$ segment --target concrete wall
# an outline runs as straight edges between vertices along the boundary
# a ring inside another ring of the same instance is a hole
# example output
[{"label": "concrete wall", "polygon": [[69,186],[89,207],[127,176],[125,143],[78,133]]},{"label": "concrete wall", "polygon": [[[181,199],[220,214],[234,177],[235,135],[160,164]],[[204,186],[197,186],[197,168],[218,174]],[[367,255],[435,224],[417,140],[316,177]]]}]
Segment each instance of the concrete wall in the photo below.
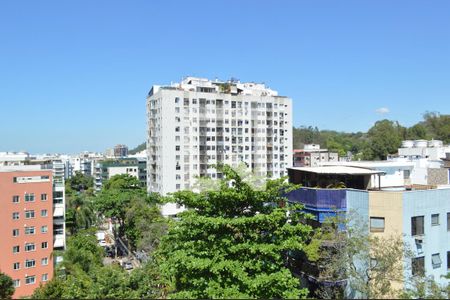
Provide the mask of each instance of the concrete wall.
[{"label": "concrete wall", "polygon": [[428,184],[433,185],[445,185],[449,184],[449,176],[448,169],[440,168],[429,168],[427,169],[428,179]]}]

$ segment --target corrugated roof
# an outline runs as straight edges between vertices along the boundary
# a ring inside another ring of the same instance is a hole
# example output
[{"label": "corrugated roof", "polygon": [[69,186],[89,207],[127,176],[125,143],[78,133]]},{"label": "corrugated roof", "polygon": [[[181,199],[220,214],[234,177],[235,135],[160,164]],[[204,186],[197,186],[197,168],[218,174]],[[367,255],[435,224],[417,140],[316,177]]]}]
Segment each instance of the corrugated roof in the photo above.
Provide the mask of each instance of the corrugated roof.
[{"label": "corrugated roof", "polygon": [[355,167],[341,166],[324,166],[322,167],[293,167],[288,169],[296,170],[306,172],[321,174],[333,174],[354,175],[366,175],[381,174],[385,174],[385,172],[366,168]]}]

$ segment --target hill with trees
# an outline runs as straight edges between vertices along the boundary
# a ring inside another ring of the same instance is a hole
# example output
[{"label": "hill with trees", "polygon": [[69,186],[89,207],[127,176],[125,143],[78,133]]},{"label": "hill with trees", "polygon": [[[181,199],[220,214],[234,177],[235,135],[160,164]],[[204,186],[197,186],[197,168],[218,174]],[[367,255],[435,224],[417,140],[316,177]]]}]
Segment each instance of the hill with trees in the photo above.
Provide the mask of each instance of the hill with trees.
[{"label": "hill with trees", "polygon": [[293,127],[293,145],[294,149],[303,148],[304,144],[320,144],[321,148],[324,148],[338,152],[340,156],[344,156],[350,152],[357,159],[373,160],[380,159],[385,159],[388,154],[396,153],[401,144],[401,140],[406,140],[425,139],[429,140],[434,139],[441,140],[445,143],[450,143],[450,115],[442,115],[437,112],[427,112],[422,116],[424,120],[410,127],[404,127],[399,122],[385,119],[378,121],[366,132],[347,133],[330,130],[320,130],[316,127],[309,126],[309,127],[302,126],[297,128]]}]

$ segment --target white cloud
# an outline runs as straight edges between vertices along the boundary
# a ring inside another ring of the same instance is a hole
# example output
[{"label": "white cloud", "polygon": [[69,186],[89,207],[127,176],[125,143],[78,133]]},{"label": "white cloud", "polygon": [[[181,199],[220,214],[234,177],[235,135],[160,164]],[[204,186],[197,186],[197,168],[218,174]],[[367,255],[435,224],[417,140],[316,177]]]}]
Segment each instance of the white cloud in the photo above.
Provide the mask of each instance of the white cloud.
[{"label": "white cloud", "polygon": [[386,114],[390,112],[389,108],[385,107],[381,107],[381,108],[376,109],[376,113],[381,114]]}]

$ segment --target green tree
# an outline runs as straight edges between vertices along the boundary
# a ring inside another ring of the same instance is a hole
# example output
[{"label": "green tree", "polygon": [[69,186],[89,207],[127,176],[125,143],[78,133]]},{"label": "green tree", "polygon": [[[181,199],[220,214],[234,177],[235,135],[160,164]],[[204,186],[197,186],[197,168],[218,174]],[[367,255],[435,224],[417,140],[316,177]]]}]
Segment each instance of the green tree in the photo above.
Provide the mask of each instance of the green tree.
[{"label": "green tree", "polygon": [[124,222],[126,237],[133,249],[142,250],[148,253],[156,249],[162,237],[167,232],[167,224],[165,219],[161,216],[159,208],[153,203],[150,204],[142,198],[133,198],[128,209],[127,209]]},{"label": "green tree", "polygon": [[103,249],[98,244],[95,234],[95,227],[87,230],[82,230],[67,239],[67,248],[63,256],[62,268],[64,266],[65,273],[68,274],[78,268],[88,273],[91,269],[102,265]]},{"label": "green tree", "polygon": [[11,299],[15,291],[13,280],[9,276],[2,272],[0,272],[0,299]]},{"label": "green tree", "polygon": [[67,248],[63,256],[63,262],[58,267],[56,276],[46,284],[41,286],[34,291],[32,298],[37,299],[59,298],[66,299],[83,299],[116,298],[120,299],[133,298],[161,298],[160,290],[163,290],[160,280],[159,270],[153,263],[149,263],[141,269],[133,270],[130,274],[119,267],[115,265],[104,266],[102,262],[103,254],[103,249],[97,245],[95,234],[95,230],[89,230],[81,231],[68,239]]},{"label": "green tree", "polygon": [[[409,283],[408,283],[404,292],[402,293],[401,298],[408,299],[450,299],[450,286],[448,283],[445,285],[441,285],[435,282],[433,278],[425,276],[413,276]],[[449,276],[446,277],[449,279]]]},{"label": "green tree", "polygon": [[398,149],[401,145],[403,130],[401,126],[396,122],[388,120],[382,120],[376,122],[374,126],[368,131],[368,144],[365,150],[365,159],[371,159],[385,160],[388,154],[396,153]]},{"label": "green tree", "polygon": [[229,166],[223,166],[224,179],[220,183],[220,189],[198,193],[183,191],[175,193],[172,201],[190,208],[182,213],[179,220],[172,223],[160,246],[158,253],[164,275],[168,278],[172,298],[298,298],[307,296],[307,290],[300,288],[299,280],[291,274],[290,270],[286,267],[288,249],[303,249],[312,231],[311,227],[299,222],[305,215],[293,206],[288,217],[289,208],[278,207],[278,203],[284,202],[283,191],[292,187],[280,180],[268,182],[264,190],[256,190],[246,183]]},{"label": "green tree", "polygon": [[363,223],[356,215],[351,214],[347,216],[340,215],[326,220],[319,231],[315,235],[306,252],[308,259],[320,270],[319,277],[321,281],[336,282],[346,280],[353,294],[345,295],[341,287],[337,285],[332,287],[323,286],[316,291],[316,296],[320,298],[331,299],[350,297],[361,297],[369,299],[392,298],[398,298],[401,292],[395,284],[403,282],[403,260],[411,255],[401,236],[380,237],[369,233],[367,224]]},{"label": "green tree", "polygon": [[425,126],[421,124],[416,124],[411,127],[407,129],[406,139],[416,140],[417,139],[428,139],[428,135],[427,130]]},{"label": "green tree", "polygon": [[90,176],[85,175],[82,173],[78,171],[76,171],[74,176],[66,180],[65,184],[66,190],[66,194],[70,194],[78,192],[84,192],[89,190],[93,191],[93,178]]},{"label": "green tree", "polygon": [[97,221],[97,217],[94,208],[94,204],[91,198],[89,198],[84,192],[79,194],[71,195],[66,198],[66,227],[70,234],[74,234],[80,230],[89,228],[94,225]]},{"label": "green tree", "polygon": [[442,115],[437,112],[426,112],[423,117],[424,117],[424,125],[429,132],[431,137],[435,139],[441,140],[445,143],[450,143],[450,115]]},{"label": "green tree", "polygon": [[118,231],[114,230],[115,235],[121,238],[125,236],[125,221],[127,210],[130,206],[131,202],[133,198],[141,198],[145,199],[147,196],[146,191],[141,187],[138,179],[127,174],[120,175],[116,175],[112,177],[107,181],[104,184],[101,192],[96,196],[94,204],[98,212],[104,216],[112,219],[113,223],[118,226]]}]

